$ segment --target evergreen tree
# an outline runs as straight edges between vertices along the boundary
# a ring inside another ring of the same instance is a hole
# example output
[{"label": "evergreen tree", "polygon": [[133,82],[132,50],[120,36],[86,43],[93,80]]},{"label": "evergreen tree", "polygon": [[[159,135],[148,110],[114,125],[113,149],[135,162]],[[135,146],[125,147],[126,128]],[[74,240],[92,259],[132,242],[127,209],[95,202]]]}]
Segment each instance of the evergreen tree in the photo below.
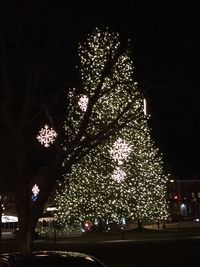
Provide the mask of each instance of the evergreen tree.
[{"label": "evergreen tree", "polygon": [[[118,222],[124,217],[140,222],[160,220],[164,220],[167,216],[165,198],[165,194],[167,177],[163,173],[161,160],[151,138],[146,116],[143,112],[143,102],[133,78],[133,66],[130,49],[124,50],[119,41],[119,34],[107,31],[103,32],[96,29],[80,47],[79,52],[81,60],[81,66],[80,70],[84,88],[80,94],[75,94],[76,90],[71,89],[71,96],[69,100],[69,111],[73,116],[67,116],[65,124],[66,136],[69,140],[78,129],[81,133],[81,124],[88,124],[87,130],[85,130],[83,140],[98,133],[100,138],[98,146],[85,155],[84,146],[80,147],[84,156],[65,177],[65,183],[61,185],[56,197],[56,203],[58,207],[56,215],[61,224],[79,225],[85,221],[107,220]],[[109,136],[102,131],[105,125],[110,125]],[[113,118],[118,122],[117,127],[113,127]],[[92,119],[89,124],[87,118],[88,111]],[[74,121],[74,113],[81,120]],[[63,164],[70,160],[70,154]],[[105,67],[109,65],[109,73]],[[73,105],[75,100],[78,105]]]}]

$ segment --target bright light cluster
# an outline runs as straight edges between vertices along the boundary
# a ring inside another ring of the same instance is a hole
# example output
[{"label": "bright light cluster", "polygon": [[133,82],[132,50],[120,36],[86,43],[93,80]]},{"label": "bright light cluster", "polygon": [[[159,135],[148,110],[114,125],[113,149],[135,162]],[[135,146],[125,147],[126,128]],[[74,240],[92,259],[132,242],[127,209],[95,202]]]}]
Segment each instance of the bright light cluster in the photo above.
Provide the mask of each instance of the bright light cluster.
[{"label": "bright light cluster", "polygon": [[[114,143],[112,147],[109,151],[112,158],[116,161],[118,165],[122,165],[127,159],[131,152],[131,147],[133,147],[127,144],[126,141],[121,138],[118,138]],[[115,167],[115,168],[111,176],[113,180],[119,183],[124,181],[125,179],[126,175],[125,171],[121,170],[123,169],[119,167]]]},{"label": "bright light cluster", "polygon": [[38,185],[35,184],[32,188],[32,192],[34,196],[35,194],[35,196],[39,194],[40,190],[38,186]]},{"label": "bright light cluster", "polygon": [[56,137],[57,137],[57,133],[52,129],[54,128],[49,128],[49,126],[47,125],[45,125],[44,128],[43,128],[39,131],[39,135],[37,137],[38,141],[43,145],[45,146],[43,147],[48,147],[54,142]]},{"label": "bright light cluster", "polygon": [[[129,218],[137,222],[154,222],[158,220],[165,220],[167,216],[167,210],[165,198],[167,177],[163,173],[162,161],[152,141],[148,124],[143,109],[143,100],[133,80],[133,67],[131,55],[128,49],[123,53],[119,53],[119,35],[112,32],[106,32],[96,29],[79,48],[80,63],[80,71],[85,95],[89,96],[90,100],[91,115],[87,122],[84,115],[87,110],[87,101],[85,97],[76,93],[75,89],[71,89],[65,127],[67,140],[73,141],[78,139],[85,145],[91,141],[100,136],[102,139],[98,139],[100,145],[92,150],[77,163],[73,165],[71,172],[65,175],[65,184],[60,184],[60,189],[56,196],[56,202],[57,210],[55,214],[61,225],[81,225],[86,221],[97,222],[101,220],[105,222],[120,222],[124,218]],[[84,148],[78,143],[73,152],[79,151],[84,152]],[[110,129],[110,135],[103,143],[103,138]],[[78,94],[82,104],[76,102]],[[65,164],[70,159],[66,158]],[[84,132],[84,138],[80,135]],[[66,148],[70,147],[70,142]],[[112,68],[107,70],[108,66]],[[119,57],[115,58],[118,53]]]},{"label": "bright light cluster", "polygon": [[[93,33],[87,36],[86,41],[79,45],[80,66],[79,70],[80,70],[83,86],[84,94],[79,94],[80,89],[77,94],[76,88],[69,88],[69,94],[67,112],[64,128],[66,133],[67,139],[73,142],[81,127],[82,131],[81,132],[87,133],[90,135],[96,135],[114,121],[119,125],[124,124],[134,124],[135,113],[138,113],[139,107],[135,100],[139,95],[138,91],[134,90],[135,86],[132,80],[133,74],[133,65],[128,51],[118,56],[120,44],[119,39],[119,35],[113,32],[108,31],[104,32],[96,28]],[[83,122],[88,104],[88,99],[90,99],[90,110],[91,114],[88,123]],[[109,62],[111,59],[117,62],[112,67],[111,71],[105,75],[105,70],[110,63]]]},{"label": "bright light cluster", "polygon": [[87,110],[88,102],[89,99],[88,98],[86,95],[82,95],[79,100],[78,103],[79,106],[81,110],[85,112]]},{"label": "bright light cluster", "polygon": [[118,138],[114,143],[112,148],[110,150],[111,157],[116,161],[117,161],[118,165],[122,165],[124,161],[126,161],[128,157],[131,152],[131,146],[126,143],[126,141],[121,138]]},{"label": "bright light cluster", "polygon": [[39,187],[37,187],[39,186],[35,184],[32,188],[32,193],[33,193],[32,197],[32,201],[36,201],[39,193],[40,191]]},{"label": "bright light cluster", "polygon": [[126,174],[120,167],[116,167],[116,169],[114,169],[114,170],[111,176],[112,176],[112,179],[118,183],[119,183],[123,182],[126,176]]}]

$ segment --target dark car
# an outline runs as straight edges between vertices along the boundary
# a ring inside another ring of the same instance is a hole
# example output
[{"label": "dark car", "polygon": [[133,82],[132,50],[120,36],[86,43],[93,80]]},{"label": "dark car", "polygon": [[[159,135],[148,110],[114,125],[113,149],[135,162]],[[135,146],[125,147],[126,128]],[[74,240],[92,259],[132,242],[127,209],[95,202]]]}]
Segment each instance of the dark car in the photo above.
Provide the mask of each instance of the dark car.
[{"label": "dark car", "polygon": [[56,267],[69,267],[67,266],[74,267],[79,267],[77,266],[86,267],[106,267],[106,265],[96,258],[92,256],[85,254],[76,252],[56,251],[35,251],[37,252],[27,253],[19,253],[15,252],[13,253],[1,254],[0,259],[0,267]]}]

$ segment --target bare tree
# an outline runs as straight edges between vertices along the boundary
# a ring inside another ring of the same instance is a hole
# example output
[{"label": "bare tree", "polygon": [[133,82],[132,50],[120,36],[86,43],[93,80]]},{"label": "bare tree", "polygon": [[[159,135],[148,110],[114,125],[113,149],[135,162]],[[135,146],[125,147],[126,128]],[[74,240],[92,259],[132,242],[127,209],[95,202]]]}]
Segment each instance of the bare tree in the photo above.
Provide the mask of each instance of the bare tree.
[{"label": "bare tree", "polygon": [[[130,101],[117,108],[114,116],[103,121],[99,118],[95,118],[95,109],[98,102],[112,91],[118,90],[123,82],[132,97],[129,80],[121,80],[116,64],[119,60],[126,65],[126,55],[124,56],[125,47],[120,44],[118,35],[99,32],[94,33],[103,37],[102,49],[104,58],[100,65],[100,69],[87,72],[87,67],[82,60],[81,70],[82,85],[77,89],[70,90],[66,89],[66,79],[62,74],[65,67],[66,54],[60,45],[62,41],[58,36],[58,29],[53,21],[50,28],[44,22],[42,29],[34,23],[41,18],[38,14],[38,8],[32,13],[27,9],[29,5],[22,6],[16,5],[11,9],[12,20],[5,15],[1,25],[0,36],[1,68],[1,107],[0,111],[1,137],[6,143],[4,153],[9,160],[9,171],[12,177],[12,182],[19,222],[19,250],[24,251],[31,251],[32,247],[33,233],[39,217],[42,213],[45,204],[51,192],[55,187],[58,180],[62,178],[62,173],[70,172],[72,166],[99,144],[134,119],[130,111],[132,105]],[[54,144],[47,150],[38,143],[36,139],[39,130],[46,122],[57,131],[58,135]],[[43,165],[47,170],[39,181],[40,193],[36,201],[31,200],[31,190],[35,177]],[[77,97],[84,93],[86,85],[90,87],[88,96],[89,100],[86,112],[82,116],[77,105]],[[94,58],[90,46],[89,40],[86,40],[85,47],[92,63]],[[93,84],[89,83],[91,78],[97,81]],[[68,131],[64,140],[63,135],[64,130]],[[6,176],[1,176],[3,182]],[[92,131],[94,125],[96,131]],[[65,129],[63,128],[65,118]],[[84,68],[85,74],[82,72]]]}]

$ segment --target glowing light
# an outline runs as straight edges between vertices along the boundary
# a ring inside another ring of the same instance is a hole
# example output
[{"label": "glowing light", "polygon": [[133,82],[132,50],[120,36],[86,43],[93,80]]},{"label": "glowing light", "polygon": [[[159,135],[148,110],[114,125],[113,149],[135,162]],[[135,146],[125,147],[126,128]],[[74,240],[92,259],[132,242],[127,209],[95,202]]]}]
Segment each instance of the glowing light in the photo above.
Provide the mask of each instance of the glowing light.
[{"label": "glowing light", "polygon": [[14,222],[18,222],[18,217],[16,216],[6,215],[2,215],[2,222],[5,223]]},{"label": "glowing light", "polygon": [[54,211],[58,209],[55,207],[47,207],[47,211]]},{"label": "glowing light", "polygon": [[[77,89],[70,89],[68,111],[64,127],[66,134],[66,143],[75,139],[77,134],[82,133],[86,136],[99,136],[103,128],[107,131],[107,126],[120,126],[112,129],[117,137],[112,143],[110,138],[83,157],[65,176],[65,184],[60,183],[60,189],[56,194],[56,204],[58,208],[55,212],[58,223],[62,226],[71,225],[80,227],[84,225],[81,231],[87,230],[84,222],[90,221],[94,224],[96,218],[100,221],[106,221],[109,230],[108,218],[110,223],[115,222],[120,223],[124,227],[122,219],[127,217],[140,222],[146,221],[150,222],[163,221],[168,217],[166,200],[164,196],[166,192],[166,184],[169,179],[163,174],[162,163],[159,152],[155,147],[151,139],[150,130],[148,126],[147,118],[144,114],[143,100],[137,86],[133,79],[134,75],[134,68],[130,51],[119,53],[120,46],[119,35],[112,32],[103,32],[97,29],[92,34],[87,36],[87,40],[79,45],[80,67],[80,73],[85,96],[79,94],[77,99]],[[91,116],[88,116],[88,123],[83,125],[83,113],[88,108],[87,95],[91,105]],[[65,166],[70,156],[67,156],[64,160]],[[115,63],[110,65],[110,60]]]},{"label": "glowing light", "polygon": [[131,147],[133,146],[129,146],[122,138],[118,138],[117,141],[114,142],[113,146],[114,147],[110,149],[110,153],[112,158],[119,163],[118,164],[118,165],[122,165],[124,160],[126,161],[131,151]]},{"label": "glowing light", "polygon": [[36,195],[34,196],[38,195],[40,190],[38,186],[35,184],[32,188],[33,195]]},{"label": "glowing light", "polygon": [[38,141],[43,145],[45,146],[43,147],[48,147],[54,142],[56,137],[57,137],[57,133],[52,129],[54,128],[49,128],[49,126],[47,125],[45,125],[44,128],[43,128],[39,131],[39,135],[37,137]]},{"label": "glowing light", "polygon": [[79,100],[78,103],[79,106],[81,110],[85,112],[87,110],[88,102],[89,99],[88,98],[86,95],[82,95]]},{"label": "glowing light", "polygon": [[36,184],[32,187],[32,191],[34,195],[38,195],[40,190],[38,186]]},{"label": "glowing light", "polygon": [[144,110],[144,114],[147,115],[147,104],[146,99],[143,99]]},{"label": "glowing light", "polygon": [[183,209],[187,208],[185,207],[187,206],[183,203],[182,203],[180,208]]},{"label": "glowing light", "polygon": [[120,183],[124,181],[126,176],[126,173],[119,167],[117,167],[113,172],[112,176],[111,174],[112,179],[118,183]]},{"label": "glowing light", "polygon": [[32,196],[32,200],[35,201],[36,201],[40,190],[38,186],[35,184],[32,188],[33,195]]}]

